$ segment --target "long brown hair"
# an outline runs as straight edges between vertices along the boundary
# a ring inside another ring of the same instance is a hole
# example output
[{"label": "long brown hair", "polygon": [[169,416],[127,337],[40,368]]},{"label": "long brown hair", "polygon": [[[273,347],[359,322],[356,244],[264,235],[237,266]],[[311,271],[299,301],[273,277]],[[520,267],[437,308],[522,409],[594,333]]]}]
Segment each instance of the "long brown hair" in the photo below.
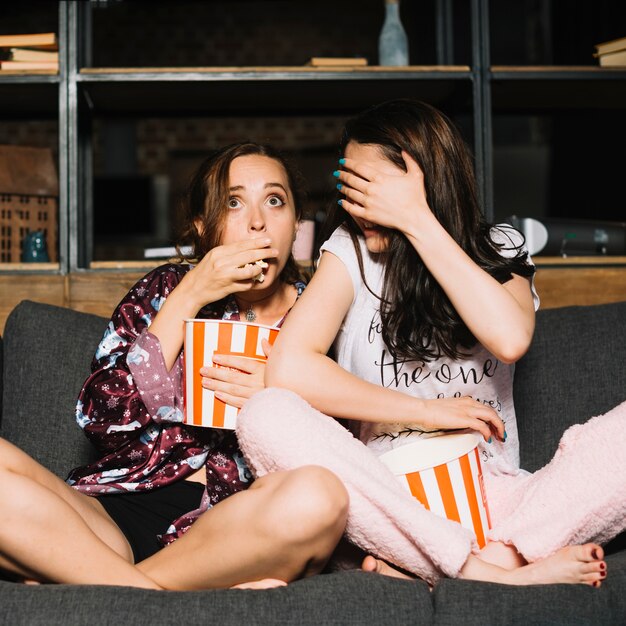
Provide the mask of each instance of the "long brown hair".
[{"label": "long brown hair", "polygon": [[[277,150],[269,145],[250,142],[240,142],[225,147],[208,156],[200,165],[193,176],[181,202],[184,218],[177,248],[180,257],[190,261],[200,259],[213,248],[220,245],[228,210],[229,186],[229,176],[231,163],[238,157],[253,155],[264,156],[273,159],[282,165],[286,173],[290,189],[293,195],[296,221],[301,219],[304,201],[303,178],[293,164]],[[302,278],[302,274],[296,261],[291,253],[281,275],[281,280],[290,284]],[[181,250],[182,246],[191,246],[190,254],[182,254]],[[199,219],[204,227],[199,230],[195,225]]]},{"label": "long brown hair", "polygon": [[[501,283],[508,282],[514,273],[528,278],[535,272],[521,246],[494,243],[491,236],[492,226],[485,221],[479,206],[472,160],[469,150],[458,131],[447,117],[428,104],[410,99],[398,99],[377,105],[350,119],[345,125],[341,141],[341,155],[350,141],[377,146],[383,156],[400,168],[406,171],[401,152],[405,151],[413,157],[423,171],[427,201],[435,217],[471,259]],[[447,296],[405,236],[398,231],[388,230],[388,249],[382,255],[385,266],[382,294],[375,294],[379,299],[383,341],[395,357],[428,361],[444,355],[461,359],[477,342],[459,315]],[[363,278],[366,285],[361,254],[357,239],[361,231],[346,211],[334,203],[324,229],[324,235],[328,237],[337,226],[345,224],[352,236]],[[502,249],[507,249],[510,259],[501,255]]]}]

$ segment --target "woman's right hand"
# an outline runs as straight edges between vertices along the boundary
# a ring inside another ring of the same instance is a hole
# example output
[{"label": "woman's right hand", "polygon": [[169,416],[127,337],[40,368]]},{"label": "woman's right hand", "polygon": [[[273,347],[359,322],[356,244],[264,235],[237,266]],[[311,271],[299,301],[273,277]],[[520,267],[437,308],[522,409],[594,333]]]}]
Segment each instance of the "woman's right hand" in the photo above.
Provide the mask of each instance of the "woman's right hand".
[{"label": "woman's right hand", "polygon": [[487,442],[495,434],[501,441],[505,441],[505,428],[504,423],[496,411],[492,408],[468,396],[457,398],[441,398],[424,401],[424,411],[419,420],[420,426],[427,430],[466,429],[471,429],[479,432]]},{"label": "woman's right hand", "polygon": [[261,237],[215,247],[207,253],[194,269],[186,274],[181,284],[185,283],[185,289],[196,304],[198,310],[207,304],[218,301],[231,294],[249,290],[254,286],[254,278],[262,272],[262,268],[254,263],[258,261],[272,259],[278,257],[278,250],[269,247],[272,240],[266,237]]}]

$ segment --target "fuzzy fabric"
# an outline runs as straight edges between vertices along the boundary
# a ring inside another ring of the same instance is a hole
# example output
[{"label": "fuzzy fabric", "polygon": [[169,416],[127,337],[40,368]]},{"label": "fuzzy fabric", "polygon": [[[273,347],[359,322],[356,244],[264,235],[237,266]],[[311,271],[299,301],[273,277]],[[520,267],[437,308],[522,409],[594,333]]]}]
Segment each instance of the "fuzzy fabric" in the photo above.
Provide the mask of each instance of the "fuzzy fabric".
[{"label": "fuzzy fabric", "polygon": [[402,487],[394,475],[357,439],[333,419],[314,409],[296,393],[280,389],[266,389],[247,401],[237,420],[237,431],[240,447],[249,465],[258,477],[273,471],[293,469],[305,465],[319,465],[331,470],[342,480],[349,494],[350,502],[346,533],[348,539],[364,550],[434,583],[443,576],[455,577],[476,545],[474,535],[457,523],[439,517],[428,511]]},{"label": "fuzzy fabric", "polygon": [[[533,474],[509,479],[502,477],[485,475],[485,484],[491,510],[497,508],[497,517],[488,538],[513,545],[530,563],[548,556],[564,546],[592,542],[604,544],[626,528],[626,401],[605,414],[591,419],[585,423],[572,426],[564,434],[552,461]],[[491,507],[493,501],[497,507]]]},{"label": "fuzzy fabric", "polygon": [[[293,469],[305,465],[320,465],[332,471],[343,481],[351,497],[346,535],[355,545],[432,583],[442,576],[456,577],[471,552],[478,550],[473,534],[456,523],[430,513],[402,487],[397,479],[367,447],[333,419],[314,409],[299,396],[287,390],[267,389],[248,400],[238,417],[237,432],[240,446],[249,465],[258,477],[273,471]],[[483,474],[493,527],[488,537],[514,546],[530,562],[552,554],[561,547],[593,541],[603,544],[626,528],[626,402],[606,414],[566,430],[553,461],[532,475],[502,476]]]}]

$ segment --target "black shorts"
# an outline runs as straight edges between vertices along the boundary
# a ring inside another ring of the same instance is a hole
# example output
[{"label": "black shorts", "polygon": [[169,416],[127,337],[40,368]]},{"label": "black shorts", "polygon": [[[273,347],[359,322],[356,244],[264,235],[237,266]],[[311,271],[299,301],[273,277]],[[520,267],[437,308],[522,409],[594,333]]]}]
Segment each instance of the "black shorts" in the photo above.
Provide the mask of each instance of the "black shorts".
[{"label": "black shorts", "polygon": [[170,485],[149,491],[99,495],[98,500],[125,536],[132,548],[135,564],[153,555],[162,547],[157,538],[166,531],[175,519],[199,507],[205,486],[195,481],[182,480]]}]

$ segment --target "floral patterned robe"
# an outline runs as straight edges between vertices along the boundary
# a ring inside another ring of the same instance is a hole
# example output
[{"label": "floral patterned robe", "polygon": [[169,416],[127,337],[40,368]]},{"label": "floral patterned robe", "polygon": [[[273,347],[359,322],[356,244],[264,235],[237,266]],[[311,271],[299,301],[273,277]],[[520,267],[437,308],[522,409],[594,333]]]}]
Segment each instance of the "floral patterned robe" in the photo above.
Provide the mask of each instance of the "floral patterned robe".
[{"label": "floral patterned robe", "polygon": [[[187,477],[204,465],[206,469],[207,485],[199,508],[175,520],[160,541],[166,545],[185,532],[200,514],[226,497],[249,486],[253,478],[240,452],[234,431],[187,426],[183,422],[183,382],[182,353],[168,373],[158,339],[149,332],[149,326],[170,293],[193,265],[166,264],[155,269],[134,285],[115,310],[94,357],[90,375],[81,389],[76,406],[76,421],[100,453],[99,461],[71,471],[66,482],[81,492],[90,495],[144,491],[168,485]],[[239,320],[239,312],[233,296],[205,307],[198,312],[197,318]],[[305,286],[299,281],[296,285],[299,297]]]}]

